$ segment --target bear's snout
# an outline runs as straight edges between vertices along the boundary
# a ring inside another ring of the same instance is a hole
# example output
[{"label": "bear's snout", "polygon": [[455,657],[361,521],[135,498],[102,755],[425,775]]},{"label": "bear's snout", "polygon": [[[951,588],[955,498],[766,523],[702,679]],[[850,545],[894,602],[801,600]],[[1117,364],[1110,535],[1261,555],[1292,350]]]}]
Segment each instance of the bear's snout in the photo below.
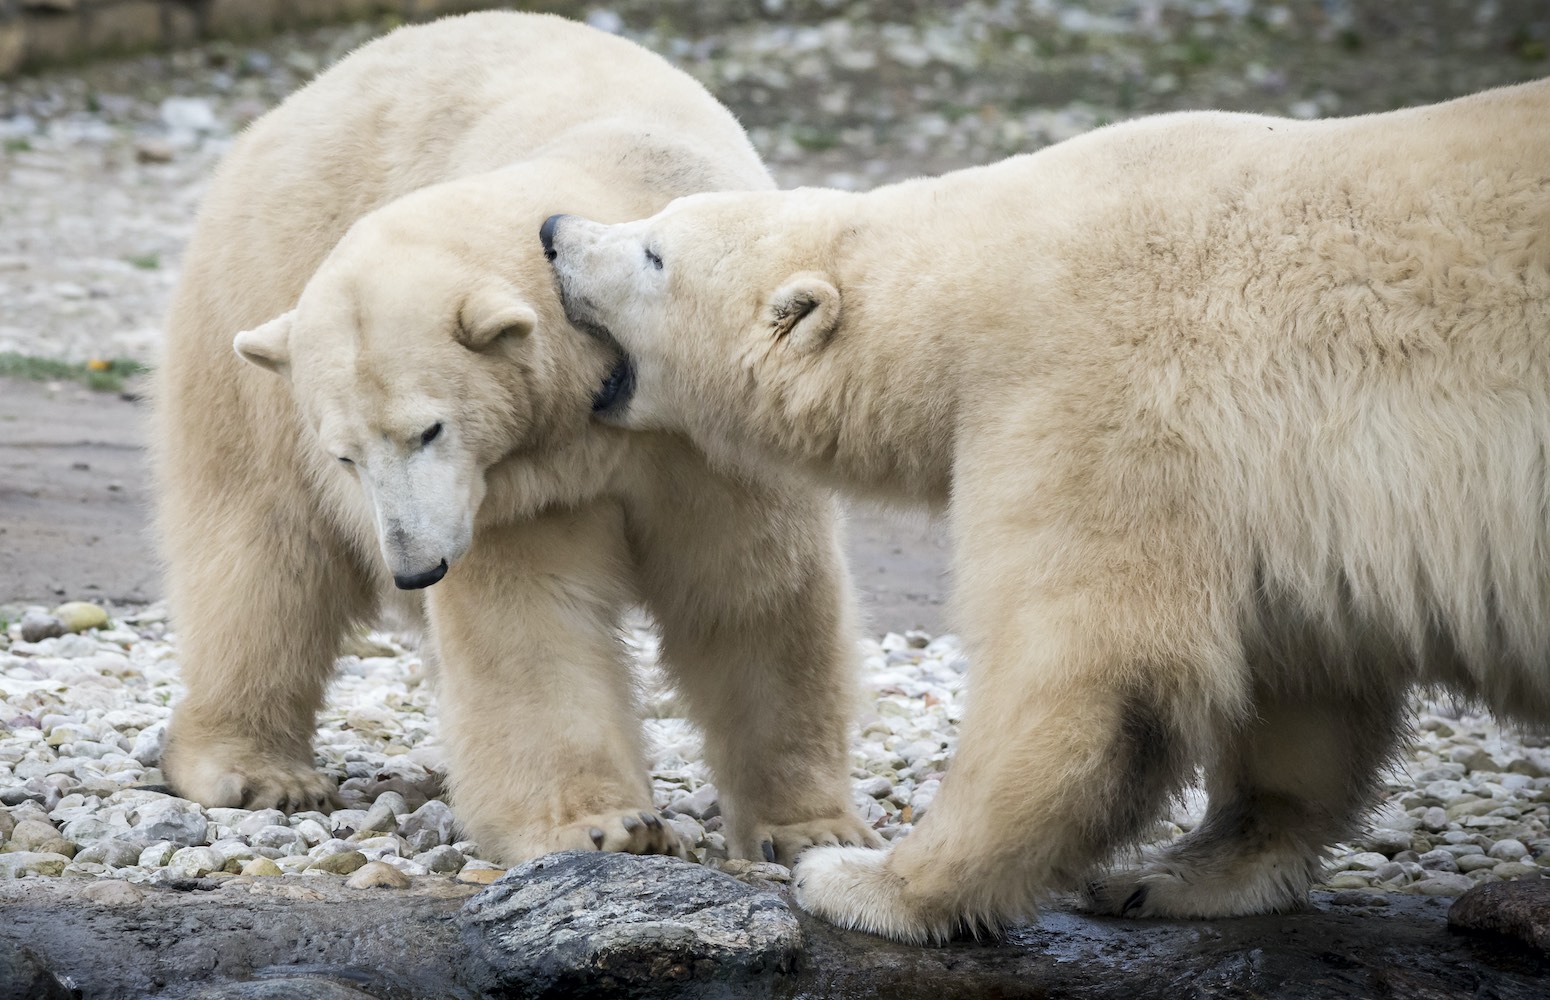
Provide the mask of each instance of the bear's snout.
[{"label": "bear's snout", "polygon": [[539,236],[546,260],[553,262],[557,255],[553,245],[553,241],[557,224],[566,216],[557,214],[548,217],[540,227]]},{"label": "bear's snout", "polygon": [[428,571],[411,575],[395,575],[394,580],[396,587],[402,590],[409,590],[422,589],[430,586],[441,580],[449,569],[446,559],[442,559],[437,567]]}]

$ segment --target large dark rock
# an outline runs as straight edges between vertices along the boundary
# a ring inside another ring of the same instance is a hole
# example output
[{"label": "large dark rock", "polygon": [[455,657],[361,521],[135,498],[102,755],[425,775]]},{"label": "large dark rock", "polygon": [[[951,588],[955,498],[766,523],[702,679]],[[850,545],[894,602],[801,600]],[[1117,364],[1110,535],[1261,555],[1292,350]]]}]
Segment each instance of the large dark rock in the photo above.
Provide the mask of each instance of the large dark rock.
[{"label": "large dark rock", "polygon": [[721,872],[667,857],[574,852],[548,856],[515,868],[468,903],[458,918],[469,946],[495,972],[494,995],[527,997],[631,995],[724,995],[728,989],[761,978],[770,982],[792,971],[802,940],[799,924],[779,895],[754,889]]},{"label": "large dark rock", "polygon": [[73,995],[30,949],[0,938],[0,1000],[72,1000]]},{"label": "large dark rock", "polygon": [[1469,890],[1454,903],[1448,914],[1449,926],[1461,930],[1490,932],[1513,938],[1550,955],[1550,879],[1525,880],[1481,884]]}]

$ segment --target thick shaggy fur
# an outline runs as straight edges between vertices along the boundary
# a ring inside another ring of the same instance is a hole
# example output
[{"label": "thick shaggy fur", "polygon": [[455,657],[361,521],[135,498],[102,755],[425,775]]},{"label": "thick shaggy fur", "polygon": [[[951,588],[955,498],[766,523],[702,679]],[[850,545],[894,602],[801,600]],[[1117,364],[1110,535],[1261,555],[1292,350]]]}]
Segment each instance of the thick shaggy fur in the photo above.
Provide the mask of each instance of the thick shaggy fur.
[{"label": "thick shaggy fur", "polygon": [[557,18],[488,12],[400,30],[350,56],[252,127],[227,156],[206,199],[172,315],[156,400],[158,508],[187,693],[175,710],[164,767],[178,792],[213,806],[312,808],[329,793],[309,751],[317,713],[342,636],[375,613],[395,577],[416,585],[450,567],[428,594],[429,623],[440,654],[441,722],[459,820],[490,855],[511,862],[562,848],[676,852],[681,846],[653,812],[626,658],[617,636],[622,612],[641,600],[663,627],[665,660],[705,738],[724,797],[731,851],[744,857],[791,856],[812,842],[875,843],[850,806],[846,739],[855,638],[832,504],[825,491],[790,484],[771,486],[716,472],[680,437],[622,432],[590,420],[590,403],[612,361],[566,323],[536,241],[514,239],[562,207],[634,219],[689,191],[772,186],[734,118],[692,80],[633,44]]},{"label": "thick shaggy fur", "polygon": [[[1023,916],[1046,891],[1083,886],[1093,907],[1115,913],[1218,917],[1295,907],[1304,898],[1323,846],[1352,832],[1372,798],[1374,772],[1402,736],[1403,695],[1414,684],[1444,687],[1518,721],[1550,722],[1550,129],[1550,80],[1401,112],[1313,123],[1220,113],[1175,114],[1107,128],[1027,157],[860,194],[815,190],[687,197],[646,222],[611,226],[561,218],[551,233],[563,298],[579,326],[611,336],[635,359],[637,393],[611,413],[616,424],[686,430],[713,454],[762,469],[801,466],[848,489],[946,509],[955,539],[956,604],[976,672],[958,755],[929,816],[889,853],[815,849],[797,865],[798,899],[812,911],[843,924],[917,941]],[[1138,868],[1088,880],[1091,871],[1136,837],[1197,763],[1205,767],[1212,800],[1202,827]],[[664,262],[661,271],[636,265],[644,247]]]}]

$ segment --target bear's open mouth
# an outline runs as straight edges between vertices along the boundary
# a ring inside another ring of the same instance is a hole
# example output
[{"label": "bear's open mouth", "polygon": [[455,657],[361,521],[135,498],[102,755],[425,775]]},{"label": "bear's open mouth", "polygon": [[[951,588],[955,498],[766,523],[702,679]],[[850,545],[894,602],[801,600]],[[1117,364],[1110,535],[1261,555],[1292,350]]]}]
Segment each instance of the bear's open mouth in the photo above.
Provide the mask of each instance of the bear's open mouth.
[{"label": "bear's open mouth", "polygon": [[592,413],[597,414],[605,414],[618,411],[627,404],[635,388],[635,371],[632,363],[627,355],[620,354],[612,368],[602,382],[592,401]]}]

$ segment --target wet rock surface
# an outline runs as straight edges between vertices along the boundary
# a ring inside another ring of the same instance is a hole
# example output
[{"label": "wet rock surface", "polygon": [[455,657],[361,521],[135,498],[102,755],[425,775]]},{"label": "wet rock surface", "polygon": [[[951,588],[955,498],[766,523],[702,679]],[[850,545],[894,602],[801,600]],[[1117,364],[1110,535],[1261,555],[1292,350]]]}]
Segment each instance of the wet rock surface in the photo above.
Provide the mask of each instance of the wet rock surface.
[{"label": "wet rock surface", "polygon": [[635,995],[639,990],[678,987],[690,995],[786,978],[794,968],[802,938],[798,922],[779,895],[754,888],[716,870],[671,858],[573,852],[549,856],[515,868],[468,903],[458,918],[470,950],[491,967],[496,991],[525,997],[572,996],[591,990]]},{"label": "wet rock surface", "polygon": [[1530,881],[1484,884],[1474,887],[1457,900],[1449,912],[1449,925],[1455,929],[1501,935],[1515,939],[1550,957],[1550,880],[1540,879]]},{"label": "wet rock surface", "polygon": [[0,936],[0,1000],[71,1000],[72,994],[44,965],[43,961],[30,949]]},{"label": "wet rock surface", "polygon": [[473,1000],[486,997],[778,998],[831,997],[938,1000],[955,997],[1079,997],[1095,1000],[1203,998],[1543,998],[1550,966],[1545,954],[1495,936],[1451,932],[1444,900],[1358,892],[1320,893],[1305,913],[1221,921],[1133,921],[1091,917],[1058,908],[998,941],[965,941],[934,949],[906,946],[836,929],[788,908],[785,896],[671,859],[575,854],[535,861],[482,891],[447,880],[400,890],[356,890],[319,878],[199,880],[147,890],[136,904],[90,899],[79,880],[33,880],[0,884],[0,971],[19,970],[0,997],[68,997],[67,982],[84,997],[231,1000],[304,997],[326,1000]]},{"label": "wet rock surface", "polygon": [[[135,900],[101,901],[85,893],[92,880],[26,879],[0,884],[0,945],[30,949],[43,969],[70,983],[80,996],[100,1000],[113,998],[318,997],[324,1000],[351,995],[324,991],[334,985],[377,997],[478,997],[482,992],[458,986],[464,979],[463,953],[449,921],[475,889],[447,879],[394,891],[349,888],[336,880],[304,877],[251,879],[238,876],[222,880],[190,879],[143,887]],[[308,980],[308,985],[285,992],[275,983],[287,978]]]}]

